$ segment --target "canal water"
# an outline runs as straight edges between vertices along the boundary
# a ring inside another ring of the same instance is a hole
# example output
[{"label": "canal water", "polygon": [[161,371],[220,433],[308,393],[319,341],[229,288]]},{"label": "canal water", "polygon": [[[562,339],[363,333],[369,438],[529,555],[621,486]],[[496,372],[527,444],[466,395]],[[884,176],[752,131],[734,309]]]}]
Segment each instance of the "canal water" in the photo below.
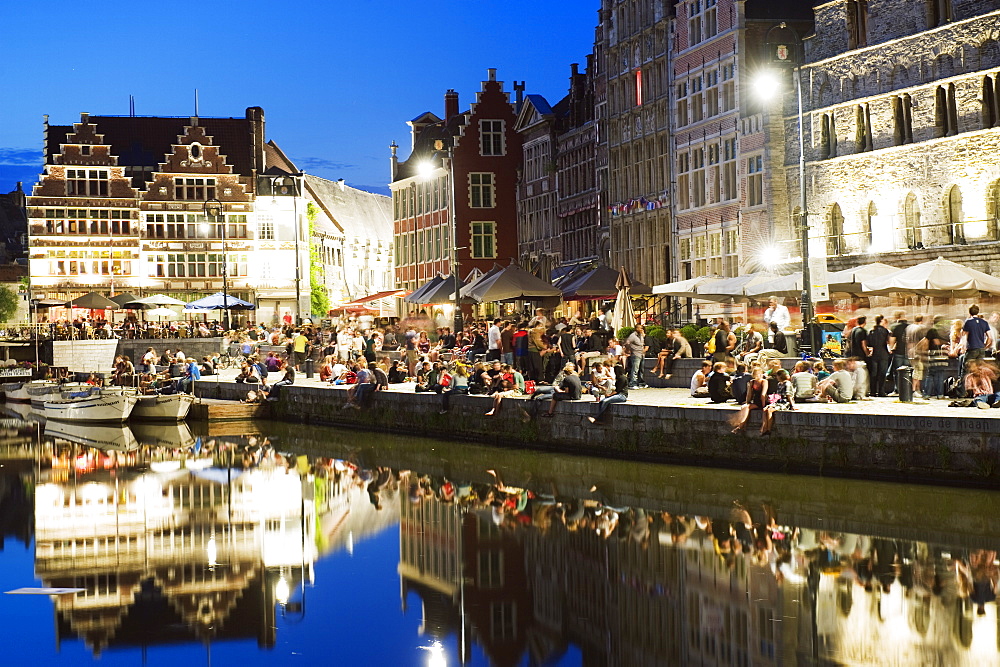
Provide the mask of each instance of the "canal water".
[{"label": "canal water", "polygon": [[125,428],[56,425],[11,415],[0,421],[0,615],[5,631],[3,664],[88,665],[384,664],[405,665],[915,665],[1000,665],[997,605],[997,495],[991,492],[608,461],[309,426],[231,424],[193,433],[186,425]]}]

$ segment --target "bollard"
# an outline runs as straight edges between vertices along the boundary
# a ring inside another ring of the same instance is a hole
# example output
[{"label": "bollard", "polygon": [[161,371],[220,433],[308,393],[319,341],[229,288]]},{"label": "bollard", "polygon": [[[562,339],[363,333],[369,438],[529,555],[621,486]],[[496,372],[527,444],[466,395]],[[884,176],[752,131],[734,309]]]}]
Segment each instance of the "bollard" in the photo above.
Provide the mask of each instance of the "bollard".
[{"label": "bollard", "polygon": [[306,359],[304,363],[305,369],[306,378],[310,379],[314,377],[314,361],[311,357]]},{"label": "bollard", "polygon": [[899,399],[902,402],[913,402],[913,388],[912,384],[913,372],[913,368],[909,366],[901,366],[896,369],[895,381]]}]

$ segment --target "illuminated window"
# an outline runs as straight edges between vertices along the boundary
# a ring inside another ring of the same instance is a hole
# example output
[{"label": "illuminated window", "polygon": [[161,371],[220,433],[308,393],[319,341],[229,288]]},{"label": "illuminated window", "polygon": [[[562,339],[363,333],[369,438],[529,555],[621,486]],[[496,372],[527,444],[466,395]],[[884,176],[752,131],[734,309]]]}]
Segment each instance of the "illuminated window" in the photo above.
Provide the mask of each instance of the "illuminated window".
[{"label": "illuminated window", "polygon": [[473,208],[494,208],[494,173],[469,173],[470,205]]},{"label": "illuminated window", "polygon": [[180,177],[174,179],[175,199],[182,200],[190,200],[205,201],[216,197],[216,179],[212,178],[200,178]]},{"label": "illuminated window", "polygon": [[481,155],[486,156],[501,156],[505,155],[504,127],[504,121],[500,120],[480,120]]},{"label": "illuminated window", "polygon": [[85,197],[90,196],[108,196],[108,171],[99,169],[66,169],[66,190],[67,196]]},{"label": "illuminated window", "polygon": [[722,84],[721,103],[722,111],[729,111],[735,109],[736,105],[735,72],[735,64],[731,63],[722,66]]},{"label": "illuminated window", "polygon": [[643,85],[642,70],[637,70],[635,73],[636,101],[636,106],[641,106],[643,103]]},{"label": "illuminated window", "polygon": [[495,246],[495,222],[472,222],[470,226],[471,238],[471,256],[474,258],[492,258],[496,257]]},{"label": "illuminated window", "polygon": [[763,160],[761,155],[748,158],[747,163],[747,200],[749,206],[763,205]]}]

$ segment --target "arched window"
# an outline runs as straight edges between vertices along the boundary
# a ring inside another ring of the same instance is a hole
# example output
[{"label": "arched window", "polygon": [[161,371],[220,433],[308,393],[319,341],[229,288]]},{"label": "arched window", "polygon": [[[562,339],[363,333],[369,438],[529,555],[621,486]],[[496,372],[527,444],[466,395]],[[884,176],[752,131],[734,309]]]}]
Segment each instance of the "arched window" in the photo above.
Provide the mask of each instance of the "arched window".
[{"label": "arched window", "polygon": [[962,195],[959,187],[956,184],[949,189],[945,204],[946,232],[947,243],[952,244],[965,242],[964,233],[964,219]]},{"label": "arched window", "polygon": [[915,194],[911,192],[905,197],[903,213],[906,245],[911,249],[923,248],[920,226],[920,212],[919,203]]},{"label": "arched window", "polygon": [[843,242],[843,229],[844,219],[842,211],[839,204],[834,203],[830,210],[827,219],[827,252],[828,256],[835,256],[844,253]]},{"label": "arched window", "polygon": [[988,189],[987,194],[987,204],[986,208],[987,214],[987,238],[991,240],[997,240],[1000,233],[1000,179],[992,183]]},{"label": "arched window", "polygon": [[872,246],[873,236],[873,224],[877,219],[878,213],[877,208],[874,202],[870,202],[862,216],[862,227],[860,231],[858,244],[860,252],[868,252]]}]

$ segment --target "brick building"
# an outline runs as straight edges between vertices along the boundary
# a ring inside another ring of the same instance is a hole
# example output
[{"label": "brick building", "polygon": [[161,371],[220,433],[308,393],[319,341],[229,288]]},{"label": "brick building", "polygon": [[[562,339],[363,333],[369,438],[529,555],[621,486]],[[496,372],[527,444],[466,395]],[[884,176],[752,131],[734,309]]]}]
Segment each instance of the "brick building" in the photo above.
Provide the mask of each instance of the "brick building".
[{"label": "brick building", "polygon": [[770,185],[776,175],[779,185],[784,185],[783,165],[779,164],[777,173],[764,158],[764,137],[759,104],[753,97],[753,80],[760,56],[756,46],[775,21],[789,21],[804,33],[811,29],[811,11],[807,3],[784,0],[682,0],[676,3],[671,58],[674,139],[675,219],[678,252],[677,279],[709,275],[732,277],[761,268],[760,255],[770,244],[773,228],[788,224],[767,205],[777,193]]},{"label": "brick building", "polygon": [[[876,260],[903,267],[942,255],[992,273],[1000,271],[1000,60],[1000,3],[996,0],[871,0],[864,2],[833,0],[815,6],[815,33],[805,40],[806,63],[802,69],[807,193],[812,252],[827,254],[831,270]],[[787,189],[791,197],[783,209],[793,212],[798,200],[798,140],[793,98],[787,98],[777,136],[785,140],[768,144],[787,168]]]},{"label": "brick building", "polygon": [[578,267],[598,260],[608,263],[608,246],[607,229],[601,227],[600,202],[597,175],[597,127],[594,117],[594,69],[592,56],[588,56],[588,69],[581,73],[577,64],[571,65],[569,93],[552,107],[542,95],[527,95],[521,109],[516,130],[522,135],[523,159],[518,194],[519,223],[518,229],[520,263],[545,279],[557,277]]},{"label": "brick building", "polygon": [[[515,128],[520,100],[513,101],[492,68],[469,110],[459,113],[459,96],[454,90],[446,92],[444,119],[427,111],[411,121],[411,152],[405,161],[399,161],[395,144],[391,147],[391,184],[393,206],[396,288],[415,289],[438,273],[451,274],[453,252],[457,252],[460,276],[464,277],[477,269],[485,274],[496,263],[505,265],[518,257],[516,187],[522,152],[521,139]],[[453,242],[452,215],[457,232]],[[453,186],[455,202],[450,201]]]},{"label": "brick building", "polygon": [[611,266],[626,266],[634,279],[650,284],[668,282],[671,273],[670,166],[671,147],[670,124],[670,75],[669,64],[670,12],[674,0],[602,0],[594,53],[599,61],[595,97],[599,127],[599,171],[607,159],[607,180],[602,182],[609,196],[603,215],[610,215]]}]

